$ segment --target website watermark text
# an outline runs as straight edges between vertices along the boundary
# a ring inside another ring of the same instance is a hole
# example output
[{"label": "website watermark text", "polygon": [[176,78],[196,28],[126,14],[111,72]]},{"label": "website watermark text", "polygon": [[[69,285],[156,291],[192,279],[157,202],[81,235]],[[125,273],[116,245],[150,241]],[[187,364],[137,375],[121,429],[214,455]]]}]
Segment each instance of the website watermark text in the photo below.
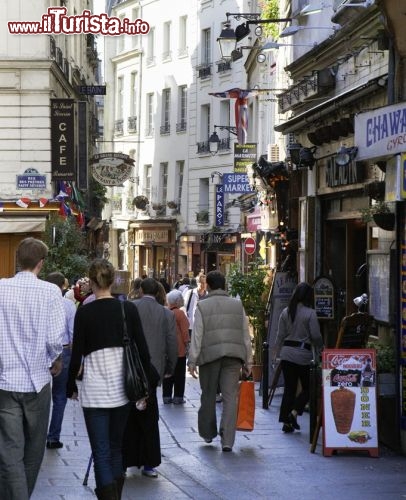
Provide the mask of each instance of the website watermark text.
[{"label": "website watermark text", "polygon": [[118,36],[126,34],[131,35],[143,35],[148,33],[150,29],[149,24],[141,19],[131,21],[127,18],[109,17],[105,12],[97,15],[88,10],[84,10],[81,15],[71,16],[66,15],[67,10],[66,7],[49,7],[47,13],[42,15],[41,21],[12,21],[8,22],[8,29],[10,34],[30,35],[37,34],[97,34],[114,36]]}]

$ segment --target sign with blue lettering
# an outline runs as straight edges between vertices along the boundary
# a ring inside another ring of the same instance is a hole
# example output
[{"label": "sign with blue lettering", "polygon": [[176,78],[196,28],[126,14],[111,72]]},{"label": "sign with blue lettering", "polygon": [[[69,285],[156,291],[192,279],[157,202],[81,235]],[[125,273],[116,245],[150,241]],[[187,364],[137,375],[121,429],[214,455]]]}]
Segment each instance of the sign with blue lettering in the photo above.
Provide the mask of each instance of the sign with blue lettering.
[{"label": "sign with blue lettering", "polygon": [[223,185],[219,184],[217,185],[216,186],[216,226],[223,226],[224,224],[224,190]]},{"label": "sign with blue lettering", "polygon": [[223,181],[224,193],[249,193],[253,191],[249,183],[248,176],[242,173],[227,173],[223,174],[222,181]]}]

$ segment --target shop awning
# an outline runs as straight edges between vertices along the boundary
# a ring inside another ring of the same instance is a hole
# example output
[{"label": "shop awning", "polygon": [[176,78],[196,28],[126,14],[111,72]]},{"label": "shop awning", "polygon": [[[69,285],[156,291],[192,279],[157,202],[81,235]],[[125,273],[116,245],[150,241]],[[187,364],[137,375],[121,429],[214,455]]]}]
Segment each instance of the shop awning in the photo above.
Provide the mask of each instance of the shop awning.
[{"label": "shop awning", "polygon": [[46,213],[44,216],[10,216],[11,215],[3,216],[2,217],[0,213],[0,233],[20,233],[41,232],[45,232]]},{"label": "shop awning", "polygon": [[366,95],[371,93],[376,90],[383,89],[386,84],[387,73],[371,80],[366,83],[341,93],[329,99],[324,102],[309,109],[289,119],[285,122],[275,126],[273,130],[286,134],[296,132],[304,128],[308,128],[309,124],[337,110],[337,108],[350,104]]}]

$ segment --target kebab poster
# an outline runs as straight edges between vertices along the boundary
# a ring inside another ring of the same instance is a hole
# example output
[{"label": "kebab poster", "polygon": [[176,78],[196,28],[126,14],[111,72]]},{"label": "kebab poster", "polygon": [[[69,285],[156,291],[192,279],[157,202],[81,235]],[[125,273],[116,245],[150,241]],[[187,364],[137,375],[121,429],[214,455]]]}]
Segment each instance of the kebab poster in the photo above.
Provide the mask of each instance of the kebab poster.
[{"label": "kebab poster", "polygon": [[376,405],[376,353],[374,349],[327,349],[323,351],[322,368],[323,384],[324,418],[323,430],[325,448],[337,449],[342,448],[378,448]]}]

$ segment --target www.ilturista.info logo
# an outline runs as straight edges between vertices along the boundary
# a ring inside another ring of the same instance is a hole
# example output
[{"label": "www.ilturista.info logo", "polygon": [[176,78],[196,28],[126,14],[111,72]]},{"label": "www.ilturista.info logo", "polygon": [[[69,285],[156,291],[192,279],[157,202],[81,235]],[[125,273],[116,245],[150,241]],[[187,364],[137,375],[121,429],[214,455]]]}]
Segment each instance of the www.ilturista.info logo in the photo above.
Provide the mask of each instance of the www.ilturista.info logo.
[{"label": "www.ilturista.info logo", "polygon": [[94,15],[88,10],[84,10],[81,15],[71,16],[66,15],[67,10],[66,7],[49,7],[46,15],[42,15],[41,21],[18,21],[8,22],[8,29],[10,34],[21,34],[25,35],[40,34],[96,34],[116,36],[125,34],[134,35],[147,34],[151,28],[148,23],[140,19],[132,21],[126,18],[121,19],[116,17],[109,17],[105,12],[98,15]]}]

